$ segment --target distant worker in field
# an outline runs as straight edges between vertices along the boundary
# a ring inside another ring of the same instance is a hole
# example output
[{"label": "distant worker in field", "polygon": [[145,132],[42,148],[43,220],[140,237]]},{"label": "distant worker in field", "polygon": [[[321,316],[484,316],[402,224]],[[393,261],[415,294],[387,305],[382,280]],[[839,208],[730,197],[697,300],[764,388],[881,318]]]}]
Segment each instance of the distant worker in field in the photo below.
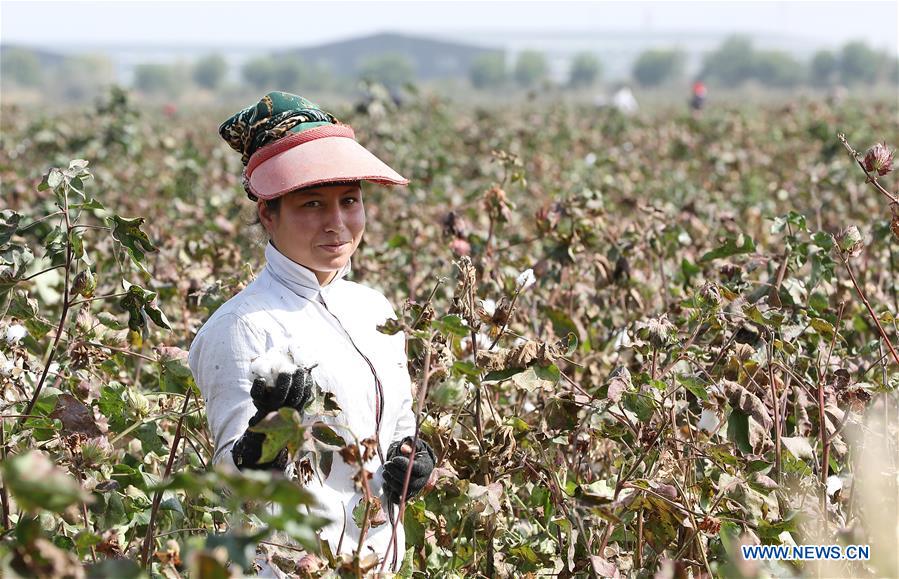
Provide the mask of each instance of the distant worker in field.
[{"label": "distant worker in field", "polygon": [[626,115],[633,115],[638,111],[639,107],[638,103],[629,86],[625,84],[620,87],[614,94],[612,98],[613,106],[620,112]]},{"label": "distant worker in field", "polygon": [[692,93],[690,103],[690,108],[694,111],[699,111],[704,107],[707,96],[707,87],[702,80],[696,80],[692,86]]},{"label": "distant worker in field", "polygon": [[[243,470],[264,469],[293,472],[298,460],[304,488],[317,500],[311,512],[331,520],[319,535],[333,554],[375,555],[395,572],[405,555],[405,536],[396,506],[423,490],[436,464],[431,446],[417,436],[403,332],[389,335],[376,330],[396,313],[382,293],[346,279],[351,270],[350,259],[362,240],[366,222],[361,181],[404,186],[408,181],[356,141],[353,129],[303,97],[283,92],[270,92],[257,103],[238,112],[220,126],[220,135],[242,156],[244,187],[269,240],[265,248],[265,266],[251,284],[215,311],[198,332],[190,348],[189,364],[203,397],[215,447],[213,463]],[[320,421],[330,426],[354,451],[335,452],[329,469],[303,457],[290,457],[286,449],[263,460],[265,434],[248,430],[282,408],[297,410],[306,426]],[[368,485],[381,507],[363,532],[355,521],[354,511],[363,499],[360,484]],[[326,393],[332,396],[340,411],[327,410],[321,402]],[[366,484],[362,467],[373,475]]]}]

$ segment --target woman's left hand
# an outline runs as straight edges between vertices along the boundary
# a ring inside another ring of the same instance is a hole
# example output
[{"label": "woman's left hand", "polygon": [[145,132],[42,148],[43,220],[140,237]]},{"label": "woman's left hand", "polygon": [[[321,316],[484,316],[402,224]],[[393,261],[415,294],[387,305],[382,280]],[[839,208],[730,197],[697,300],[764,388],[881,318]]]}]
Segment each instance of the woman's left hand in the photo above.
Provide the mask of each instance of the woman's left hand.
[{"label": "woman's left hand", "polygon": [[[392,443],[388,449],[383,475],[384,479],[384,493],[388,502],[399,504],[405,478],[412,452],[412,445],[413,437],[409,436],[399,441]],[[419,438],[416,443],[411,474],[406,495],[407,500],[417,494],[425,487],[436,464],[436,456],[428,443]]]}]

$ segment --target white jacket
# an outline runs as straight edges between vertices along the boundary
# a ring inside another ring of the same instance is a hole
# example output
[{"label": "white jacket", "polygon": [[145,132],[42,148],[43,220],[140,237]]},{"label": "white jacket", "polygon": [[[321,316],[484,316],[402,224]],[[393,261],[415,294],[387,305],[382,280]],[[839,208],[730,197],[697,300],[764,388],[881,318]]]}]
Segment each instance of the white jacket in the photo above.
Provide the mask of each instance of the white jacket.
[{"label": "white jacket", "polygon": [[[396,315],[388,300],[378,291],[344,279],[350,269],[349,263],[323,288],[312,271],[290,260],[269,243],[265,248],[266,266],[253,282],[217,310],[199,330],[189,350],[189,366],[205,401],[207,417],[215,442],[214,464],[234,465],[230,449],[246,429],[249,418],[256,412],[250,396],[251,381],[250,366],[254,359],[274,348],[289,348],[303,359],[296,362],[307,367],[317,364],[311,374],[322,390],[333,393],[342,411],[337,417],[304,416],[304,422],[322,421],[334,425],[336,432],[352,443],[346,429],[360,441],[375,435],[378,422],[381,455],[385,456],[390,443],[415,433],[415,424],[403,332],[392,335],[380,333],[375,327]],[[304,486],[317,498],[313,512],[333,521],[322,530],[322,539],[329,541],[332,552],[352,553],[357,549],[360,533],[351,513],[363,496],[356,491],[352,478],[359,466],[345,464],[337,452],[329,475],[322,482],[316,477]],[[392,528],[390,522],[368,530],[361,554],[366,556],[371,548],[382,558],[387,550]],[[382,458],[377,454],[364,465],[374,475],[370,482],[373,493],[382,498]],[[402,523],[398,524],[396,551],[391,547],[388,568],[397,552],[397,566],[401,564],[405,549]]]}]

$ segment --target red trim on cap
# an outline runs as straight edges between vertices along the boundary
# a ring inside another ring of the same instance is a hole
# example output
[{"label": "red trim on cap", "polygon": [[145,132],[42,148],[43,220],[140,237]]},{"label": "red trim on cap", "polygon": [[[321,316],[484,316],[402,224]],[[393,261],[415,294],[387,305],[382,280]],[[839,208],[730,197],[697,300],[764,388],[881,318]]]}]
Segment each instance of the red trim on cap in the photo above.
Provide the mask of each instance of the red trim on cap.
[{"label": "red trim on cap", "polygon": [[315,187],[333,184],[355,183],[362,181],[367,181],[384,185],[405,185],[409,183],[409,179],[404,179],[400,181],[395,180],[382,176],[372,175],[370,176],[362,176],[347,178],[326,178],[308,181],[303,183],[299,188],[289,188],[270,195],[266,195],[259,192],[250,184],[251,192],[260,199],[265,200],[270,200],[293,191],[298,191]]},{"label": "red trim on cap", "polygon": [[248,179],[257,167],[270,158],[294,147],[316,139],[328,137],[343,137],[355,140],[354,130],[348,125],[329,124],[316,127],[297,133],[293,133],[259,149],[252,155],[244,172]]}]

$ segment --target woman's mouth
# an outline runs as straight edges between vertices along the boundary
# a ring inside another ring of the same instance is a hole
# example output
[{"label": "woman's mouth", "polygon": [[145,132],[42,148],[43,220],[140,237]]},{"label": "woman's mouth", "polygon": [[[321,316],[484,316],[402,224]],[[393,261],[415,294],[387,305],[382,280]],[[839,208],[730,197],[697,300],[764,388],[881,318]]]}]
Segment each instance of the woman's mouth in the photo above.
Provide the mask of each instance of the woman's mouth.
[{"label": "woman's mouth", "polygon": [[323,248],[326,251],[334,253],[340,253],[343,249],[348,243],[344,242],[343,243],[320,245],[319,247]]}]

